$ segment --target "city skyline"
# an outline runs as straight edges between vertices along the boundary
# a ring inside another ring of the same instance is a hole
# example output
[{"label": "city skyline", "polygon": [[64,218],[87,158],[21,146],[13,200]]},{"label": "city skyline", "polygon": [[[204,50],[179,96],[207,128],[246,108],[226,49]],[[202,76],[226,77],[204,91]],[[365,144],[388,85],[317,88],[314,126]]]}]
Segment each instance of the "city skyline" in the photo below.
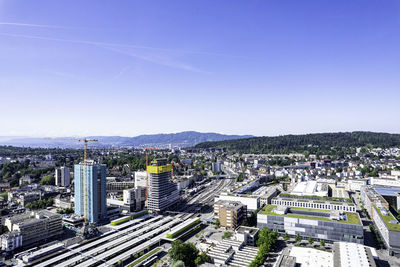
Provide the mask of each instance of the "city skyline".
[{"label": "city skyline", "polygon": [[259,136],[329,132],[365,131],[400,133],[400,127],[394,123],[400,114],[397,104],[399,96],[400,21],[399,16],[400,4],[396,1],[338,1],[323,3],[319,1],[290,1],[285,4],[279,1],[213,2],[190,3],[181,1],[161,2],[120,1],[118,5],[104,2],[52,1],[39,0],[34,2],[1,0],[0,5],[0,82],[2,103],[0,109],[1,136],[87,136],[92,135],[117,136],[135,136],[143,134],[172,133],[190,130],[228,134],[248,134]]}]

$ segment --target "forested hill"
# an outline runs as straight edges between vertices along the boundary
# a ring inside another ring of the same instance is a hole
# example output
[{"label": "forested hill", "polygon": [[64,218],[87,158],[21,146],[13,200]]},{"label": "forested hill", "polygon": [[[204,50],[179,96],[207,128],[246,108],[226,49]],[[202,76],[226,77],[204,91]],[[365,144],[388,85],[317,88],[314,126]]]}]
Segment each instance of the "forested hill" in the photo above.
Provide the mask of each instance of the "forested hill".
[{"label": "forested hill", "polygon": [[270,153],[275,154],[299,152],[300,153],[306,152],[311,153],[325,153],[332,154],[329,152],[336,151],[348,152],[352,148],[368,146],[385,148],[390,147],[400,146],[400,134],[395,134],[368,132],[341,132],[337,133],[323,133],[300,135],[288,135],[272,137],[258,137],[212,142],[204,142],[196,145],[196,148],[226,148],[230,151],[245,153]]}]

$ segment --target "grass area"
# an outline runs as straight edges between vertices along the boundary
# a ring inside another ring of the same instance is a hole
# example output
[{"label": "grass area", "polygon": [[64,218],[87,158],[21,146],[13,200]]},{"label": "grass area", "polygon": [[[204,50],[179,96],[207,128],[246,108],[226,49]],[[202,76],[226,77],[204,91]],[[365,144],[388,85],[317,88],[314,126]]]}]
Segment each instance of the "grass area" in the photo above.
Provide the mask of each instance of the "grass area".
[{"label": "grass area", "polygon": [[128,216],[124,218],[119,219],[112,221],[111,221],[110,225],[115,226],[129,221],[145,215],[146,214],[148,214],[148,211],[142,211],[140,212],[139,212],[131,216]]},{"label": "grass area", "polygon": [[142,256],[130,264],[129,267],[132,267],[140,263],[150,257],[156,253],[161,250],[161,248],[157,248],[153,250]]},{"label": "grass area", "polygon": [[[333,222],[350,224],[361,225],[361,222],[359,218],[357,213],[353,213],[347,212],[345,213],[347,218],[347,220],[339,220],[341,221],[331,220],[332,219],[326,217],[312,216],[296,214],[289,213],[284,215],[276,214],[271,211],[276,207],[278,206],[274,205],[268,205],[267,207],[260,212],[260,214],[264,214],[277,216],[290,217],[302,219],[307,219],[325,221]],[[309,211],[320,212],[329,213],[329,211],[325,210],[312,209],[302,208],[293,207],[289,207],[289,209],[294,210],[304,210]]]},{"label": "grass area", "polygon": [[390,223],[391,220],[393,220],[397,221],[391,213],[389,212],[387,216],[385,216],[381,213],[380,209],[375,206],[375,208],[380,216],[383,220],[385,224],[388,228],[389,230],[396,231],[400,231],[400,224],[398,224]]},{"label": "grass area", "polygon": [[317,209],[309,208],[293,207],[289,207],[290,210],[299,210],[301,211],[316,212],[329,213],[330,212],[329,210]]},{"label": "grass area", "polygon": [[198,219],[188,225],[180,229],[175,232],[166,234],[166,237],[171,239],[176,237],[183,233],[189,229],[193,227],[201,222],[200,219]]}]

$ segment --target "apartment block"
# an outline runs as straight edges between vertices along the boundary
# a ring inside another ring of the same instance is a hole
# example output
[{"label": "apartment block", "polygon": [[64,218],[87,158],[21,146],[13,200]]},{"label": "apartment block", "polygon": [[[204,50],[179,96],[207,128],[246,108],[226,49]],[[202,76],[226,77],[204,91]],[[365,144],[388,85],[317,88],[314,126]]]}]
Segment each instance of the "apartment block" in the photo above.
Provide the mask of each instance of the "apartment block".
[{"label": "apartment block", "polygon": [[217,201],[214,205],[214,217],[215,219],[219,219],[220,222],[220,226],[230,229],[234,229],[239,225],[242,220],[246,218],[247,214],[247,207],[241,203],[240,202],[230,201]]}]

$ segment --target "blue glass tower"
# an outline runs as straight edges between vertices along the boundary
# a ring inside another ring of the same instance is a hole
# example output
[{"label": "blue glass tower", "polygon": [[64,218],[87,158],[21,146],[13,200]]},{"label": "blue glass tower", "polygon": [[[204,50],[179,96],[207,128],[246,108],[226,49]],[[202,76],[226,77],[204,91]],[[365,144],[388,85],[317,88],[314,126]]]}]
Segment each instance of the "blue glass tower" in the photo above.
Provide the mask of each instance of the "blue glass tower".
[{"label": "blue glass tower", "polygon": [[87,220],[92,223],[94,223],[106,218],[107,214],[106,201],[106,164],[96,164],[92,161],[88,161],[86,168],[87,194],[86,203],[84,199],[85,197],[85,189],[84,182],[85,178],[84,173],[85,167],[83,163],[77,164],[74,167],[74,171],[75,205],[75,214],[80,216],[84,216],[85,210],[85,204],[86,204]]}]

